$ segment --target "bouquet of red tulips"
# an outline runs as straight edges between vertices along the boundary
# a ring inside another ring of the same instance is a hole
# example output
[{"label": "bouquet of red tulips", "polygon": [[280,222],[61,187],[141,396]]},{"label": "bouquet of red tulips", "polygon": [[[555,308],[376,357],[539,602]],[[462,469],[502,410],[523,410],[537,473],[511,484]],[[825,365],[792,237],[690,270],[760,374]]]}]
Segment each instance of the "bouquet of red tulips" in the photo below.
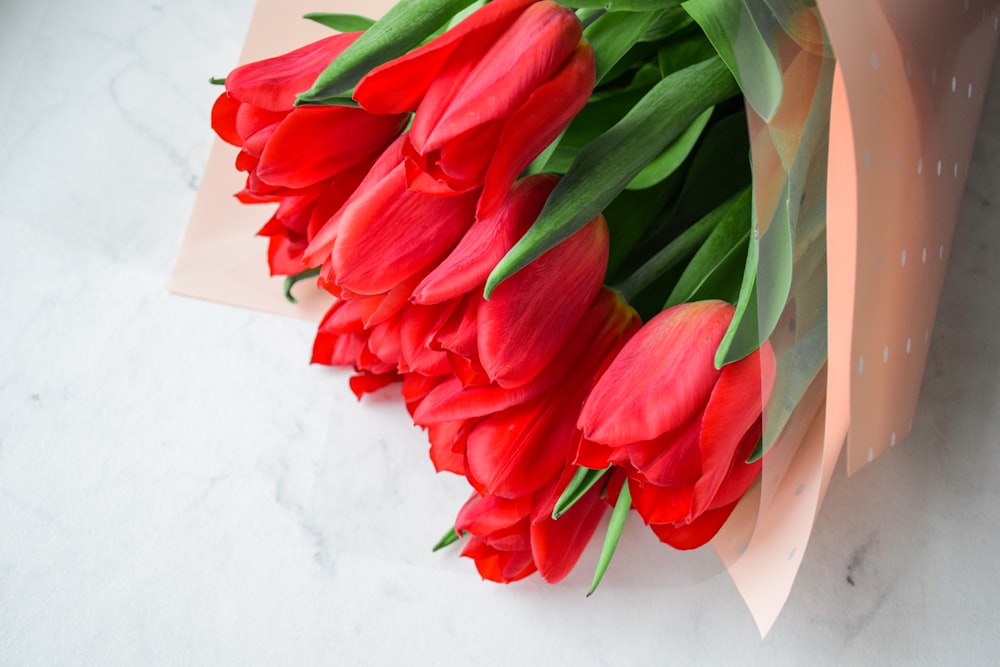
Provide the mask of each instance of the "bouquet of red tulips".
[{"label": "bouquet of red tulips", "polygon": [[[957,12],[944,0],[879,0],[859,8],[822,0],[401,0],[377,21],[353,14],[307,14],[333,32],[290,52],[245,64],[215,82],[225,86],[211,113],[217,135],[239,149],[235,167],[247,175],[239,201],[272,205],[273,214],[262,229],[271,275],[284,276],[287,299],[309,278],[332,300],[315,337],[312,362],[354,368],[350,386],[357,396],[396,385],[413,420],[427,434],[433,466],[468,480],[470,495],[455,517],[427,517],[451,525],[437,548],[459,541],[484,578],[507,583],[537,572],[550,583],[565,577],[610,512],[593,586],[600,581],[632,509],[663,543],[681,550],[712,543],[765,632],[786,598],[834,464],[846,440],[851,471],[890,447],[909,429],[982,94],[1000,20],[996,1]],[[886,274],[884,257],[901,249],[900,268],[920,275]],[[931,57],[953,63],[955,73],[946,87]],[[943,37],[929,44],[927,24]]]},{"label": "bouquet of red tulips", "polygon": [[270,272],[288,276],[287,289],[308,276],[337,298],[318,327],[312,361],[356,368],[350,385],[358,396],[397,383],[414,422],[425,428],[435,469],[465,476],[473,490],[439,546],[460,539],[483,577],[508,583],[537,571],[550,583],[565,578],[611,506],[614,510],[594,586],[609,561],[630,507],[664,543],[683,550],[702,546],[716,534],[761,471],[763,410],[775,379],[775,354],[755,326],[743,327],[752,286],[750,171],[744,107],[735,73],[725,62],[725,5],[683,8],[677,3],[626,1],[591,9],[588,2],[403,0],[377,23],[352,15],[309,15],[340,32],[288,53],[239,67],[228,75],[211,117],[218,136],[241,149],[235,166],[248,174],[240,201],[277,203],[277,210],[259,234],[269,237]]}]

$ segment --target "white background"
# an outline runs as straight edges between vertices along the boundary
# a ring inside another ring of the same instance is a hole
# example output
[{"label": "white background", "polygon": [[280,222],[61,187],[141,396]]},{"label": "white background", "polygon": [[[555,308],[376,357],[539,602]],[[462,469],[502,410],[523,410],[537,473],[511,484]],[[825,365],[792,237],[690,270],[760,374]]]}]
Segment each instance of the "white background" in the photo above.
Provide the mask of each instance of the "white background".
[{"label": "white background", "polygon": [[[425,553],[453,517],[436,512],[443,497],[455,512],[465,495],[453,480],[433,478],[421,434],[408,427],[402,404],[383,394],[359,406],[346,389],[347,374],[307,365],[313,327],[307,323],[169,295],[164,288],[209,149],[209,107],[218,90],[204,83],[234,65],[252,8],[250,0],[107,0],[99,2],[0,0],[0,660],[1,665],[624,664],[990,664],[998,652],[1000,508],[1000,268],[1000,68],[995,68],[959,223],[912,436],[854,477],[836,474],[788,605],[764,642],[734,588],[707,553],[678,561],[655,548],[642,530],[632,529],[597,596],[582,598],[593,552],[565,586],[549,587],[536,579],[507,587],[480,582],[471,563],[450,553]],[[350,490],[336,482],[355,474]]]}]

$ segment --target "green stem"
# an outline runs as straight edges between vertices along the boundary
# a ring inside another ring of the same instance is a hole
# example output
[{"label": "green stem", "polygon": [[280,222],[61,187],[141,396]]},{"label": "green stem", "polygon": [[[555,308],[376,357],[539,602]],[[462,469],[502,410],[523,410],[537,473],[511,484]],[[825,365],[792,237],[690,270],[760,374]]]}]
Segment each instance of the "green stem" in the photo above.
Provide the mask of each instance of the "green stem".
[{"label": "green stem", "polygon": [[212,85],[225,85],[226,81],[225,77],[220,78],[216,77],[210,77],[208,82]]},{"label": "green stem", "polygon": [[721,219],[721,215],[709,214],[695,223],[658,252],[620,284],[614,288],[626,301],[630,301],[661,276],[676,266],[698,248],[704,242]]}]

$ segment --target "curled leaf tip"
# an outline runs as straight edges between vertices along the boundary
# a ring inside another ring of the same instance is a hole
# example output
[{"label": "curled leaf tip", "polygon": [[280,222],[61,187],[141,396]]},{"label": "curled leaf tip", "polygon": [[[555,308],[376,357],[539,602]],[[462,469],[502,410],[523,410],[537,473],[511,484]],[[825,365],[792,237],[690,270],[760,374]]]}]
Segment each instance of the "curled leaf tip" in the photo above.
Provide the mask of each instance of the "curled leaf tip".
[{"label": "curled leaf tip", "polygon": [[291,294],[292,287],[297,283],[302,280],[318,276],[320,272],[320,267],[306,270],[297,274],[286,276],[283,288],[285,297],[290,303],[297,304],[298,300]]}]

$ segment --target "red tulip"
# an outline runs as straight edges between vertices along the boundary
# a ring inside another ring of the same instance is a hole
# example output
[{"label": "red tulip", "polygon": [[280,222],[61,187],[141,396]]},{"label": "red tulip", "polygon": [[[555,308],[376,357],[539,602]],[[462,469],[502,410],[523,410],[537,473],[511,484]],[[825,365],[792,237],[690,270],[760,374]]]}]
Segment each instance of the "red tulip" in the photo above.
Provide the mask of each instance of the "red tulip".
[{"label": "red tulip", "polygon": [[435,265],[459,240],[473,222],[476,192],[450,197],[437,197],[406,189],[401,137],[378,159],[364,180],[336,215],[318,232],[305,253],[305,260],[312,265],[323,263],[328,281],[359,295],[381,294]]},{"label": "red tulip", "polygon": [[272,275],[294,275],[304,271],[303,257],[309,242],[316,233],[343,204],[361,181],[368,165],[361,165],[327,181],[322,188],[314,188],[297,196],[289,194],[267,198],[258,198],[262,201],[278,200],[278,209],[257,235],[269,238],[268,261]]},{"label": "red tulip", "polygon": [[495,496],[474,494],[459,513],[455,523],[456,532],[470,536],[461,554],[475,560],[477,569],[484,579],[506,583],[526,577],[536,571],[549,583],[555,583],[566,577],[575,565],[596,529],[607,507],[600,497],[600,488],[596,486],[556,521],[550,517],[560,491],[565,487],[571,472],[538,492],[512,499]]},{"label": "red tulip", "polygon": [[628,342],[588,396],[578,422],[585,435],[577,454],[577,463],[599,469],[613,463],[625,468],[635,508],[662,540],[680,548],[700,546],[716,533],[758,473],[760,463],[745,463],[759,440],[762,407],[769,395],[774,376],[775,359],[768,342],[750,356],[717,370],[714,365],[714,354],[732,318],[735,309],[722,301],[710,301],[677,305],[655,316]]},{"label": "red tulip", "polygon": [[213,106],[212,125],[222,139],[241,148],[236,167],[248,173],[246,188],[238,196],[243,202],[279,202],[279,209],[259,234],[270,237],[268,256],[272,274],[296,274],[308,268],[302,264],[303,253],[314,233],[342,205],[383,150],[402,130],[408,117],[403,114],[377,116],[356,108],[330,106],[316,107],[293,107],[296,94],[309,88],[317,75],[361,34],[352,32],[323,39],[281,56],[246,64],[233,70],[226,78],[226,90]]},{"label": "red tulip", "polygon": [[478,210],[480,215],[490,215],[518,175],[564,128],[587,101],[595,81],[593,50],[582,39],[582,27],[572,10],[547,0],[498,0],[483,7],[449,31],[429,43],[370,72],[356,87],[354,96],[364,109],[384,115],[416,110],[406,150],[408,187],[432,194],[455,194],[484,188]]},{"label": "red tulip", "polygon": [[[309,88],[322,70],[340,55],[362,33],[344,33],[317,41],[285,54],[236,67],[226,78],[226,90],[217,100],[212,112],[212,126],[222,139],[242,149],[239,168],[248,171],[260,169],[263,182],[273,185],[301,188],[323,180],[342,170],[345,163],[356,164],[360,153],[371,159],[399,134],[406,119],[406,115],[377,116],[354,108],[331,106],[294,108],[295,95]],[[273,145],[270,140],[276,133],[279,137]]]},{"label": "red tulip", "polygon": [[[574,331],[550,363],[529,382],[513,388],[504,388],[495,383],[467,386],[457,377],[445,378],[432,389],[414,406],[413,417],[416,424],[424,426],[450,421],[485,417],[537,398],[551,390],[560,391],[573,373],[610,360],[605,349],[612,341],[617,345],[626,340],[638,326],[638,315],[611,290],[603,288],[580,319]],[[603,367],[593,373],[599,375]]]},{"label": "red tulip", "polygon": [[[497,287],[489,300],[481,299],[476,307],[475,330],[463,329],[466,334],[476,336],[474,349],[468,337],[461,339],[455,347],[442,340],[442,346],[461,356],[485,374],[487,380],[507,389],[527,384],[548,365],[573,333],[581,317],[599,290],[605,273],[609,249],[609,236],[606,221],[599,215],[576,233]],[[418,303],[434,303],[459,297],[468,292],[481,292],[491,270],[531,226],[559,179],[549,175],[534,175],[517,182],[494,213],[475,222],[456,247],[416,288],[412,299]]]},{"label": "red tulip", "polygon": [[292,189],[303,189],[330,179],[358,165],[365,165],[366,170],[383,151],[405,129],[406,115],[376,115],[357,108],[338,106],[297,107],[275,126],[262,149],[256,167],[256,176],[267,185]]},{"label": "red tulip", "polygon": [[465,440],[466,474],[472,486],[481,492],[507,497],[517,497],[540,489],[560,476],[572,459],[575,444],[580,435],[576,427],[579,409],[591,388],[638,326],[638,315],[612,291],[605,288],[585,316],[576,333],[584,345],[582,353],[577,355],[568,373],[550,389],[537,397],[485,417],[470,430]]},{"label": "red tulip", "polygon": [[310,88],[319,74],[363,33],[360,32],[338,34],[316,41],[282,55],[253,62],[235,68],[226,78],[226,89],[233,99],[260,109],[275,112],[290,111],[294,106],[296,95]]}]

